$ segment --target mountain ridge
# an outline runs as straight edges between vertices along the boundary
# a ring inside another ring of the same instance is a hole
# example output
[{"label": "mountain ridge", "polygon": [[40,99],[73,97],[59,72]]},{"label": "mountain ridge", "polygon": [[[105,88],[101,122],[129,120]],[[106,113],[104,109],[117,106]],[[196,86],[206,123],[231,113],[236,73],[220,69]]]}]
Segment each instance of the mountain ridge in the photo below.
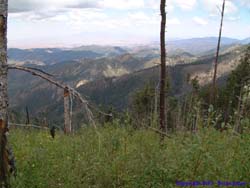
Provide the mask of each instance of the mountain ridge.
[{"label": "mountain ridge", "polygon": [[[108,57],[97,59],[78,61],[63,62],[51,65],[41,66],[34,66],[40,68],[53,75],[59,80],[71,85],[87,97],[90,102],[97,106],[102,105],[107,106],[111,105],[120,110],[127,108],[133,93],[148,83],[157,84],[159,79],[159,67],[157,66],[159,59],[152,57],[149,60],[147,55],[143,58],[134,54],[126,54],[116,57]],[[62,120],[63,108],[63,100],[62,102],[63,91],[59,90],[46,82],[26,73],[13,70],[9,75],[9,95],[11,99],[10,105],[13,110],[21,112],[25,106],[29,107],[32,116],[39,116],[39,114],[46,114],[50,120],[58,121]],[[202,80],[209,80],[209,76],[210,72],[213,67],[214,57],[214,53],[201,57],[195,57],[187,55],[182,59],[179,57],[175,59],[168,59],[174,63],[169,65],[171,86],[173,86],[171,95],[180,96],[191,90],[191,86],[186,82],[188,73],[191,78],[198,76]],[[221,51],[219,67],[218,68],[219,77],[225,77],[236,65],[244,50],[244,46],[234,46]],[[118,75],[114,74],[117,70]],[[228,69],[227,71],[222,69]]]}]

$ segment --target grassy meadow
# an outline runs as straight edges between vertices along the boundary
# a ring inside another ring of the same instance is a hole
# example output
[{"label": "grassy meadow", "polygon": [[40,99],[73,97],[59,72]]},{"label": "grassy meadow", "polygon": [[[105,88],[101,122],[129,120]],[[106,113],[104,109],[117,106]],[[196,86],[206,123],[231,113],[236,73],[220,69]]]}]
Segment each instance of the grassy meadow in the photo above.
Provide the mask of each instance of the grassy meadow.
[{"label": "grassy meadow", "polygon": [[50,136],[48,132],[44,131],[13,129],[12,128],[9,141],[12,146],[16,157],[18,173],[17,177],[11,179],[12,187],[19,188],[111,188],[121,187],[128,188],[168,188],[177,187],[176,181],[236,181],[249,181],[250,163],[250,135],[244,134],[239,136],[233,135],[231,131],[220,132],[213,129],[202,129],[197,134],[183,133],[171,135],[171,138],[165,138],[164,143],[160,144],[159,135],[149,130],[135,130],[124,128],[115,128],[110,126],[102,128],[96,130],[92,128],[83,128],[77,135],[66,136],[58,132],[54,141]]}]

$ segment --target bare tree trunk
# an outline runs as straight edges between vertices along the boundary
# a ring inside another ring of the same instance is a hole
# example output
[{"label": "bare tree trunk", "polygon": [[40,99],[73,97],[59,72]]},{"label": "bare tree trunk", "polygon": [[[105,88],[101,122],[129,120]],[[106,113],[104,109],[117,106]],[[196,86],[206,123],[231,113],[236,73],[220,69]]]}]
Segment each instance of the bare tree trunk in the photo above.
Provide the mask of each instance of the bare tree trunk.
[{"label": "bare tree trunk", "polygon": [[[80,93],[73,88],[68,85],[57,81],[49,74],[39,69],[35,69],[30,67],[26,67],[13,65],[8,65],[8,69],[14,69],[24,71],[30,73],[35,76],[37,76],[62,89],[65,90],[66,87],[67,89],[72,96],[73,97],[77,98],[83,106],[84,110],[85,108],[87,119],[88,117],[89,123],[91,123],[96,129],[96,125],[94,120],[92,110],[91,112],[90,107],[94,108],[94,107],[89,104],[87,100],[84,99]],[[95,111],[96,110],[102,114],[112,117],[112,115],[104,113],[99,110],[95,108]]]},{"label": "bare tree trunk", "polygon": [[28,106],[26,106],[26,125],[29,125],[30,123],[30,119]]},{"label": "bare tree trunk", "polygon": [[244,93],[243,89],[244,91],[244,85],[242,85],[240,91],[240,95],[238,100],[237,114],[235,118],[236,119],[235,122],[235,128],[234,130],[239,133],[242,134],[243,132],[243,128],[241,124],[242,116],[245,109]]},{"label": "bare tree trunk", "polygon": [[[160,129],[162,132],[166,132],[166,128],[165,111],[165,98],[166,72],[166,52],[165,43],[166,17],[166,13],[165,8],[166,4],[166,0],[161,0],[161,2],[160,9],[162,18],[161,25],[160,41],[161,43],[160,48],[161,46],[161,66],[160,85]],[[164,138],[164,136],[161,137]]]},{"label": "bare tree trunk", "polygon": [[235,116],[235,122],[234,131],[239,133],[240,119],[240,113],[242,101],[242,86],[240,90],[240,95],[238,100],[237,113]]},{"label": "bare tree trunk", "polygon": [[67,134],[71,133],[71,122],[70,118],[71,120],[70,111],[70,94],[68,88],[65,88],[64,91],[64,130],[65,134]]},{"label": "bare tree trunk", "polygon": [[214,66],[213,84],[212,87],[210,97],[210,103],[213,104],[215,103],[217,93],[216,88],[217,73],[218,61],[220,49],[221,39],[223,24],[224,15],[225,7],[225,0],[223,0],[222,8],[221,13],[221,20],[219,34],[218,43],[217,48],[215,61]]},{"label": "bare tree trunk", "polygon": [[7,63],[7,27],[8,5],[8,0],[0,0],[0,140],[1,144],[0,161],[0,188],[4,188],[8,187],[8,171],[7,173],[8,165],[8,161],[6,157],[6,149],[7,141],[6,134],[8,126],[8,106],[7,79],[8,68]]}]

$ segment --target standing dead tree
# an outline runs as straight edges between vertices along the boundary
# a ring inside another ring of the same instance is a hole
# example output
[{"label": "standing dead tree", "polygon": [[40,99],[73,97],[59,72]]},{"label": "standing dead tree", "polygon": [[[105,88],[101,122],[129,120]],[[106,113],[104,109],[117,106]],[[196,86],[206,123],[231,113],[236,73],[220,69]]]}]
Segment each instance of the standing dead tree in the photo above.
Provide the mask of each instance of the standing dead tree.
[{"label": "standing dead tree", "polygon": [[8,69],[12,69],[24,71],[30,73],[35,76],[37,76],[41,78],[58,87],[59,88],[63,89],[64,93],[64,123],[64,129],[65,133],[70,133],[71,131],[71,126],[70,101],[70,96],[72,96],[79,100],[80,102],[83,106],[88,119],[90,123],[94,126],[95,126],[93,115],[89,107],[89,105],[88,101],[83,98],[79,92],[78,92],[73,88],[68,85],[55,80],[52,75],[49,74],[43,71],[38,69],[34,69],[29,67],[18,66],[14,65],[8,65]]},{"label": "standing dead tree", "polygon": [[[166,54],[165,39],[166,21],[166,9],[165,11],[166,4],[166,0],[161,0],[160,8],[162,20],[161,21],[161,30],[160,35],[161,59],[161,66],[160,85],[160,129],[162,132],[166,132],[166,128],[165,111],[166,111],[165,108],[166,107],[165,102],[165,97],[166,79]],[[164,138],[163,134],[162,136],[162,140]]]},{"label": "standing dead tree", "polygon": [[218,63],[219,55],[220,51],[221,39],[223,24],[225,8],[225,4],[226,0],[223,0],[222,9],[221,11],[220,9],[221,16],[221,20],[219,32],[219,35],[217,47],[215,60],[214,67],[214,71],[213,80],[210,96],[210,104],[214,104],[215,102],[217,93],[216,88],[217,73]]},{"label": "standing dead tree", "polygon": [[7,61],[7,28],[8,6],[8,0],[0,0],[0,144],[1,142],[0,151],[0,188],[4,188],[9,187],[8,180],[8,167],[9,169],[7,150],[7,139],[6,134],[8,127],[8,99],[7,86],[8,88],[7,81],[8,72]]},{"label": "standing dead tree", "polygon": [[29,125],[30,123],[30,119],[28,106],[26,106],[26,125]]},{"label": "standing dead tree", "polygon": [[71,121],[70,106],[70,93],[67,87],[64,90],[64,133],[66,134],[71,133],[72,130],[71,125]]}]

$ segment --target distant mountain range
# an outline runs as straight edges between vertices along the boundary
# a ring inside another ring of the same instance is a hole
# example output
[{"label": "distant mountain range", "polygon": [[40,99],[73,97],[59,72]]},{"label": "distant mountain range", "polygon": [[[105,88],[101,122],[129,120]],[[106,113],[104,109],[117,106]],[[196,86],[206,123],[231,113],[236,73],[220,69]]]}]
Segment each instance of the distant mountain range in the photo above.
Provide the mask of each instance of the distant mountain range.
[{"label": "distant mountain range", "polygon": [[247,39],[241,40],[242,45],[243,44],[249,44],[250,42],[250,38],[245,38]]},{"label": "distant mountain range", "polygon": [[[39,68],[55,76],[56,79],[64,82],[79,90],[83,94],[95,105],[114,106],[117,110],[122,110],[126,109],[134,92],[141,88],[147,83],[157,85],[159,78],[159,67],[158,67],[160,55],[158,46],[152,44],[148,46],[125,47],[109,46],[84,46],[76,48],[66,49],[31,49],[27,50],[15,49],[9,49],[9,63],[21,64],[27,66]],[[193,39],[172,41],[168,43],[169,47],[173,49],[168,51],[167,63],[169,66],[169,71],[172,89],[171,94],[177,96],[181,96],[190,90],[190,86],[186,81],[188,74],[192,77],[197,76],[202,84],[207,84],[210,80],[212,65],[214,61],[214,53],[217,43],[217,38],[202,38],[198,39]],[[62,95],[62,91],[42,80],[26,73],[12,70],[9,75],[9,92],[11,109],[21,113],[27,105],[29,107],[31,115],[37,117],[42,114],[52,121],[61,122],[63,113]],[[225,78],[231,70],[237,66],[240,58],[244,52],[245,47],[243,44],[248,43],[249,39],[241,41],[235,39],[223,38],[219,67],[218,72],[220,78]]]},{"label": "distant mountain range", "polygon": [[[121,55],[128,53],[137,54],[143,56],[159,56],[159,43],[153,43],[147,46],[129,47],[107,46],[96,46],[98,45],[83,46],[75,48],[66,48],[62,49],[58,48],[36,49],[20,49],[12,48],[8,50],[9,61],[10,63],[27,64],[48,65],[74,60],[90,59],[94,59],[106,57],[113,57]],[[218,38],[214,37],[207,37],[205,38],[179,39],[177,40],[167,42],[168,55],[178,55],[182,53],[189,53],[189,55],[200,56],[209,51],[217,49],[216,48]],[[243,40],[234,39],[230,38],[222,38],[221,46],[229,46],[238,44],[247,44],[250,42],[250,38]]]},{"label": "distant mountain range", "polygon": [[15,63],[23,64],[27,63],[31,64],[48,65],[55,64],[61,62],[69,61],[73,60],[90,59],[94,59],[104,57],[110,57],[120,55],[126,53],[126,51],[119,47],[111,47],[83,46],[85,47],[81,47],[69,49],[65,48],[65,49],[54,48],[42,49],[27,49],[29,50],[22,49],[18,49],[12,48],[8,50],[8,54],[10,62]]},{"label": "distant mountain range", "polygon": [[[216,37],[207,37],[205,38],[198,38],[184,39],[171,41],[167,42],[167,47],[170,53],[172,53],[177,50],[182,50],[189,53],[197,56],[202,55],[206,52],[208,51],[215,50],[218,42],[218,38]],[[231,38],[222,37],[221,42],[221,46],[227,46],[239,44],[247,44],[250,42],[250,38],[242,40],[235,39]]]}]

